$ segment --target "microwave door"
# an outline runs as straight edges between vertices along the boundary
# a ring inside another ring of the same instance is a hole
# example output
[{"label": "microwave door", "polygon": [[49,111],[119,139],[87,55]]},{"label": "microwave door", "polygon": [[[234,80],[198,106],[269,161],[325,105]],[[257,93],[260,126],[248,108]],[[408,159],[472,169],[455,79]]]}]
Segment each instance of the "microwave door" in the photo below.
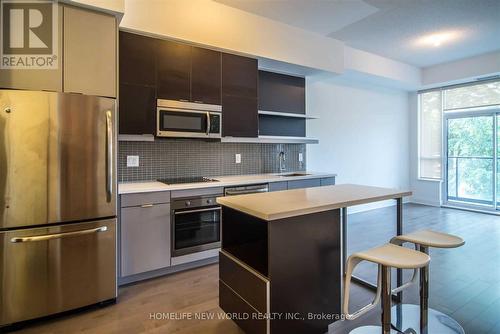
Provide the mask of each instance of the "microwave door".
[{"label": "microwave door", "polygon": [[209,121],[210,121],[208,112],[189,111],[185,110],[181,111],[164,109],[159,109],[158,114],[158,135],[168,137],[183,137],[190,138],[195,137],[202,138],[206,138],[208,134],[208,129],[210,128]]}]

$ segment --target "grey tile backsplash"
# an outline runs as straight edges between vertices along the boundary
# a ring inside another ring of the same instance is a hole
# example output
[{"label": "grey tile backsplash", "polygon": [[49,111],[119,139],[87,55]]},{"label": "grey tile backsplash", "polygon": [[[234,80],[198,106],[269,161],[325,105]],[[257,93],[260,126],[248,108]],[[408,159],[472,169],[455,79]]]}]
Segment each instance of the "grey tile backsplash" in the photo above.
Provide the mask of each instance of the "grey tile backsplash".
[{"label": "grey tile backsplash", "polygon": [[[286,155],[285,167],[287,171],[293,171],[306,170],[306,144],[269,144],[209,142],[197,140],[171,139],[157,139],[153,142],[142,142],[120,141],[118,152],[118,174],[120,182],[151,180],[162,178],[196,176],[213,176],[247,174],[270,173],[279,172],[278,153],[283,150]],[[127,155],[139,155],[139,167],[127,167]],[[241,154],[241,163],[235,164],[235,157],[237,153]],[[303,153],[303,163],[299,163],[299,153]]]}]

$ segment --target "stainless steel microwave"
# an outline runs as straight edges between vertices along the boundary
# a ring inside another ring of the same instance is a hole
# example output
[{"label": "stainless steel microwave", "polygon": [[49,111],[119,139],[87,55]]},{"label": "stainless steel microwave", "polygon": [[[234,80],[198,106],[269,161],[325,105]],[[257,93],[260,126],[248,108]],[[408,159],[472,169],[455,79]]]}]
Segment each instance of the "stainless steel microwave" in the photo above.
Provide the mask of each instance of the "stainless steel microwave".
[{"label": "stainless steel microwave", "polygon": [[221,112],[223,108],[219,105],[215,105],[169,100],[159,100],[157,102],[157,137],[164,137],[193,138],[221,138],[222,116]]}]

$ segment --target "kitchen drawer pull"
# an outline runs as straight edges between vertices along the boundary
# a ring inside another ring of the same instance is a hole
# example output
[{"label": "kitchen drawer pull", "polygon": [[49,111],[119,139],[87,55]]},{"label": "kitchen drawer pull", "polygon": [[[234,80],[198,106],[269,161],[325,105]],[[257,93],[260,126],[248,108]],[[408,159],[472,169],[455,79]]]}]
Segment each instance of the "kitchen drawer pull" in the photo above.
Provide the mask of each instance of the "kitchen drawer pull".
[{"label": "kitchen drawer pull", "polygon": [[13,243],[33,242],[40,241],[45,241],[55,239],[60,239],[60,238],[76,236],[91,234],[100,232],[104,232],[108,230],[108,226],[104,226],[95,228],[77,231],[60,233],[41,235],[37,236],[19,237],[14,237],[9,240]]},{"label": "kitchen drawer pull", "polygon": [[145,204],[141,205],[141,208],[150,208],[154,206],[154,204]]},{"label": "kitchen drawer pull", "polygon": [[195,100],[192,102],[196,103],[203,104],[204,102],[200,100]]}]

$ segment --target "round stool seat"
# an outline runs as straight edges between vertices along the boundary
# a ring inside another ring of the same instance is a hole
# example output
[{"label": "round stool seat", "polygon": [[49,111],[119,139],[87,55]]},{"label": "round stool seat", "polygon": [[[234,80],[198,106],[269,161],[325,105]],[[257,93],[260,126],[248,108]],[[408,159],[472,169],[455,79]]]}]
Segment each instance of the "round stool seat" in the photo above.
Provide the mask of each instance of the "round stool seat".
[{"label": "round stool seat", "polygon": [[398,236],[394,238],[401,241],[408,242],[428,247],[441,248],[455,248],[464,245],[465,241],[460,237],[445,233],[428,230],[421,230],[415,232]]},{"label": "round stool seat", "polygon": [[351,257],[358,258],[385,266],[390,267],[404,269],[412,269],[424,267],[430,262],[430,258],[427,254],[391,244],[385,244],[385,245],[352,254]]}]

